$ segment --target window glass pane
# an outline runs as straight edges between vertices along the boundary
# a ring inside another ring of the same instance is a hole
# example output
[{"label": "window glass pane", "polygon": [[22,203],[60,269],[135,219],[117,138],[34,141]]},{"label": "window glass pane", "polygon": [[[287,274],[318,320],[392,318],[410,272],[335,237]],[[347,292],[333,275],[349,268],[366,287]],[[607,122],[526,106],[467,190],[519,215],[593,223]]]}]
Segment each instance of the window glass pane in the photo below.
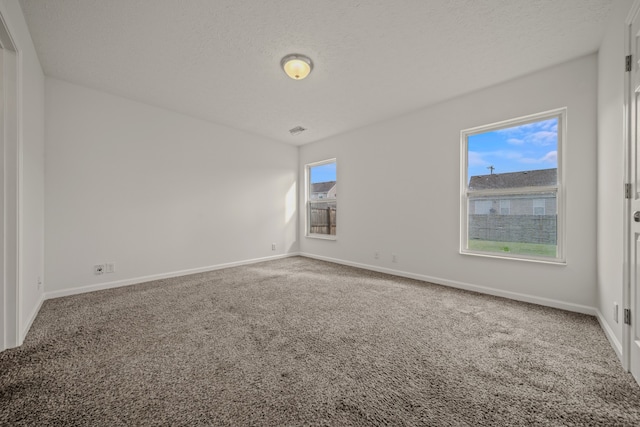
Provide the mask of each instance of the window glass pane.
[{"label": "window glass pane", "polygon": [[462,251],[498,254],[519,258],[552,258],[559,259],[563,258],[562,236],[558,237],[558,201],[561,197],[559,183],[558,160],[562,142],[558,131],[562,130],[565,113],[559,111],[537,115],[537,119],[525,118],[469,130],[462,131],[466,166],[463,170],[466,202],[463,206],[463,228],[466,232],[462,240]]},{"label": "window glass pane", "polygon": [[[475,177],[506,174],[504,173],[521,172],[557,168],[558,132],[558,116],[540,121],[481,133],[468,136],[467,177]],[[500,185],[500,181],[495,178],[484,183],[484,185]],[[519,186],[527,186],[526,177],[522,176],[522,182],[516,182],[512,184],[523,184]],[[528,181],[532,181],[532,177],[528,177]]]},{"label": "window glass pane", "polygon": [[[488,196],[478,197],[471,196],[469,200],[468,219],[468,249],[478,251],[503,253],[513,255],[523,255],[541,257],[556,257],[557,251],[557,232],[556,193],[522,193],[510,195],[506,199],[504,194],[499,201]],[[510,213],[506,214],[493,210],[479,212],[471,207],[481,205],[502,206],[508,201]],[[532,214],[533,204],[543,202],[548,209],[543,214]]]},{"label": "window glass pane", "polygon": [[308,166],[309,186],[309,202],[308,204],[309,234],[336,235],[337,190],[336,167],[336,161],[315,166]]}]

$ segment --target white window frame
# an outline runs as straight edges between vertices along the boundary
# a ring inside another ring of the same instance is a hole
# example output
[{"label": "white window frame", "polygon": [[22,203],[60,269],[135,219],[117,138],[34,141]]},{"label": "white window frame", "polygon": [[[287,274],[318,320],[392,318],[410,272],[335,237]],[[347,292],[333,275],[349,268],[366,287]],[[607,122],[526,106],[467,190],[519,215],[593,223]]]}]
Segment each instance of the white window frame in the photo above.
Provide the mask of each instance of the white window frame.
[{"label": "white window frame", "polygon": [[[460,254],[505,259],[512,259],[544,263],[566,265],[565,242],[565,225],[566,217],[565,213],[564,162],[563,150],[567,140],[567,107],[557,109],[467,129],[461,131],[461,161],[460,174],[461,178],[460,209],[461,218],[460,223]],[[558,117],[557,168],[557,186],[550,186],[528,187],[493,190],[468,190],[468,137],[474,135],[527,124],[545,120]],[[497,198],[518,194],[541,194],[543,193],[555,193],[557,206],[557,249],[555,258],[547,257],[537,257],[528,255],[479,251],[468,248],[468,217],[469,201],[471,197],[484,196],[491,196]]]},{"label": "white window frame", "polygon": [[[331,235],[319,234],[310,232],[310,214],[311,210],[310,183],[311,174],[310,172],[311,168],[328,164],[335,163],[336,165],[336,186],[338,181],[338,167],[336,158],[333,158],[325,160],[311,163],[305,165],[305,204],[306,212],[305,219],[306,217],[305,226],[305,237],[326,240],[337,240],[338,231],[336,226],[336,235]],[[336,197],[336,224],[337,222],[337,199]],[[320,200],[324,201],[328,199],[318,199],[314,201]]]}]

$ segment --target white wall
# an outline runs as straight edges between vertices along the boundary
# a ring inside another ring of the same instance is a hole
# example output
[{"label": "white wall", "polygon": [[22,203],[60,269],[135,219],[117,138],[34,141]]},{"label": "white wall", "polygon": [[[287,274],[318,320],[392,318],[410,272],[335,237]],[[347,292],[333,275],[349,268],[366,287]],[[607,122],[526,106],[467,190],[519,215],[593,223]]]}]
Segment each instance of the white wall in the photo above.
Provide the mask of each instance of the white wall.
[{"label": "white wall", "polygon": [[[297,251],[297,148],[246,133],[53,79],[46,78],[46,118],[47,134],[46,157],[46,291],[53,296],[65,294],[64,290],[76,291],[81,287],[108,283],[125,284],[153,276],[284,254]],[[93,274],[93,265],[114,262],[116,273],[98,276]],[[276,243],[277,250],[272,252],[271,243]]]},{"label": "white wall", "polygon": [[[596,157],[596,100],[597,58],[594,54],[397,118],[301,147],[300,152],[300,173],[302,178],[305,164],[335,157],[338,163],[338,241],[321,240],[304,237],[304,220],[300,226],[300,248],[302,253],[385,269],[392,269],[407,274],[459,286],[491,288],[485,291],[591,313],[596,303]],[[566,266],[459,255],[460,151],[460,130],[566,106],[568,110],[568,139],[565,143],[567,220]],[[391,263],[391,252],[397,253],[398,263]],[[381,252],[380,260],[373,259],[375,249]],[[300,209],[305,212],[302,191]],[[473,67],[469,66],[469,78],[473,78]]]},{"label": "white wall", "polygon": [[[623,232],[624,204],[622,189],[625,181],[624,170],[624,118],[623,113],[625,73],[623,69],[623,59],[625,55],[625,38],[626,34],[625,19],[634,0],[616,2],[616,7],[610,19],[598,56],[598,128],[597,161],[598,168],[597,233],[598,308],[601,316],[600,320],[611,330],[615,337],[614,346],[620,355],[622,338],[623,280],[623,249],[625,242],[625,237]],[[620,308],[618,322],[614,320],[613,302],[618,303]]]},{"label": "white wall", "polygon": [[44,75],[40,64],[20,6],[16,0],[1,0],[0,5],[0,12],[5,20],[18,51],[18,85],[20,117],[19,138],[19,149],[22,160],[19,170],[19,180],[21,184],[19,229],[20,241],[20,266],[19,277],[21,297],[20,318],[22,339],[36,314],[43,296],[42,288],[38,288],[37,278],[44,276]]}]

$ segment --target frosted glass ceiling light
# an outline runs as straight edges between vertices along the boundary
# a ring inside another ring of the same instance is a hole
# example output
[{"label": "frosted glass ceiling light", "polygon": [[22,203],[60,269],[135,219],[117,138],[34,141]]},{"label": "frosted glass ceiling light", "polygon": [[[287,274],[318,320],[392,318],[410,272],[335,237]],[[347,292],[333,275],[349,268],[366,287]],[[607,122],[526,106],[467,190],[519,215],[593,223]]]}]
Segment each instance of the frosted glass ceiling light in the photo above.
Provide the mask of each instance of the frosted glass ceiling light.
[{"label": "frosted glass ceiling light", "polygon": [[292,54],[284,57],[281,62],[281,65],[285,73],[291,78],[295,80],[299,80],[303,79],[308,76],[312,69],[313,65],[311,59],[303,55],[297,54]]}]

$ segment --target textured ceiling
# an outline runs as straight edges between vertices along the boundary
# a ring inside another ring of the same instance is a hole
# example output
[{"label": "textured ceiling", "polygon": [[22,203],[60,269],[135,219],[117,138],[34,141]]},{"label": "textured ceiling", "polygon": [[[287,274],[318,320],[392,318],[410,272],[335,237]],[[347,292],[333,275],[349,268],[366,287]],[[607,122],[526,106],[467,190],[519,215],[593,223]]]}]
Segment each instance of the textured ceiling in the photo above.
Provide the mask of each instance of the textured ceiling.
[{"label": "textured ceiling", "polygon": [[[297,145],[311,142],[394,116],[596,51],[603,35],[605,24],[614,0],[288,0],[21,0],[20,2],[46,75]],[[292,81],[280,70],[280,59],[291,52],[310,55],[316,67],[304,81]],[[287,130],[299,125],[309,130],[292,137]]]}]

